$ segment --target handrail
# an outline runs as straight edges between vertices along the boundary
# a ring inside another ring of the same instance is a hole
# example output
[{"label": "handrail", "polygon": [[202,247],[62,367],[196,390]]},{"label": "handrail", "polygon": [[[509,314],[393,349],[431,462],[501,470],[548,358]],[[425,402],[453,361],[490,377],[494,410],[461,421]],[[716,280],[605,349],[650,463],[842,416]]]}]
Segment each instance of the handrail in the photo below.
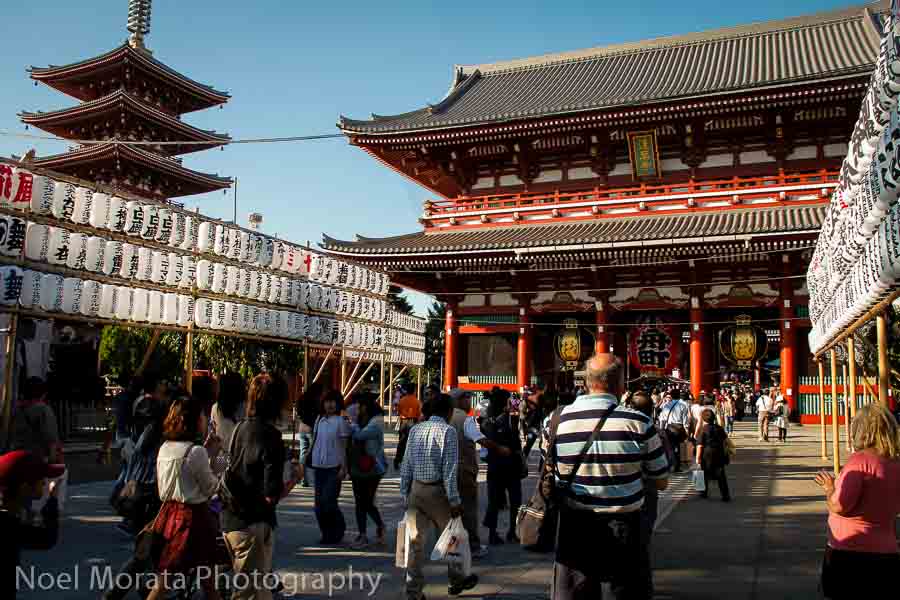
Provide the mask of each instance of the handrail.
[{"label": "handrail", "polygon": [[451,216],[455,213],[499,209],[513,210],[544,205],[563,207],[568,204],[583,202],[601,202],[605,201],[634,202],[661,196],[689,197],[693,194],[704,193],[728,192],[743,188],[751,189],[759,187],[785,186],[835,182],[839,174],[837,170],[823,170],[815,172],[767,175],[763,176],[691,181],[657,185],[642,184],[634,186],[571,192],[497,194],[462,197],[447,200],[439,199],[429,200],[424,203],[425,217]]}]

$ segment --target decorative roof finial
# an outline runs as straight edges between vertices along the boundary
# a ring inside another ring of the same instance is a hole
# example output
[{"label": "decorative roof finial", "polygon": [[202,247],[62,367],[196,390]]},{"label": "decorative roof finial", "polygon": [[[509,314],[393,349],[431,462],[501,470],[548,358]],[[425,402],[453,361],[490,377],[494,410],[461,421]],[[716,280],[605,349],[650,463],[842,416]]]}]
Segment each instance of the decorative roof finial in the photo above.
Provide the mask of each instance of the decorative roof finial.
[{"label": "decorative roof finial", "polygon": [[152,0],[129,0],[129,7],[128,14],[127,29],[131,34],[129,37],[129,45],[135,48],[145,49],[144,42],[144,37],[149,34],[151,21],[152,4]]}]

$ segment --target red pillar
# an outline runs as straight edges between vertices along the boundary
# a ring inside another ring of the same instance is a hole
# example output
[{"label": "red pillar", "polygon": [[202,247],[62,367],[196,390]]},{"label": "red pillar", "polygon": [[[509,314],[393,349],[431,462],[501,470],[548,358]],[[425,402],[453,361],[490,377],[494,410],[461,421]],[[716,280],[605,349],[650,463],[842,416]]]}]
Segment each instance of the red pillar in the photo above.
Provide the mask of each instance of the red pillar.
[{"label": "red pillar", "polygon": [[606,304],[602,301],[596,302],[597,311],[595,317],[596,321],[595,344],[594,354],[608,353],[610,345],[609,340],[609,336],[607,330],[607,317]]},{"label": "red pillar", "polygon": [[691,325],[690,338],[690,380],[691,392],[696,399],[703,388],[704,364],[704,332],[702,323],[703,317],[703,313],[701,307],[701,298],[697,296],[691,296],[690,321]]},{"label": "red pillar", "polygon": [[445,323],[445,352],[444,383],[444,389],[448,390],[458,385],[457,355],[458,351],[458,340],[459,334],[456,316],[456,303],[448,303],[446,312]]},{"label": "red pillar", "polygon": [[531,345],[532,331],[529,323],[528,304],[519,307],[519,318],[520,324],[517,343],[517,375],[516,384],[520,391],[526,386],[530,384],[531,374]]},{"label": "red pillar", "polygon": [[795,364],[796,350],[796,336],[795,325],[792,320],[794,316],[794,299],[793,288],[791,280],[783,279],[781,283],[780,311],[781,323],[781,339],[780,360],[781,374],[780,389],[787,401],[792,413],[797,410],[797,384]]}]

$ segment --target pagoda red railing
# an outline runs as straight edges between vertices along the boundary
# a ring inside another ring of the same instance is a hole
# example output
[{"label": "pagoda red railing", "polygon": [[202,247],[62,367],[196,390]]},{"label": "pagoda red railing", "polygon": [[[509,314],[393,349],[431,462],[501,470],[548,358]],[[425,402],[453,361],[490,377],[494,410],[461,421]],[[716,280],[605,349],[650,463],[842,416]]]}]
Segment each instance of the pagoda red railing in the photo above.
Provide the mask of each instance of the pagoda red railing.
[{"label": "pagoda red railing", "polygon": [[556,207],[563,208],[567,205],[579,203],[630,203],[644,200],[685,199],[695,195],[724,195],[737,191],[750,191],[755,188],[761,188],[761,192],[771,192],[772,187],[805,186],[813,188],[818,184],[832,184],[837,182],[838,170],[821,170],[814,172],[770,175],[754,177],[734,177],[726,179],[706,180],[656,185],[643,184],[629,187],[610,188],[571,192],[501,194],[461,197],[448,200],[429,200],[424,203],[425,218],[449,217],[462,213],[499,210],[536,209]]}]

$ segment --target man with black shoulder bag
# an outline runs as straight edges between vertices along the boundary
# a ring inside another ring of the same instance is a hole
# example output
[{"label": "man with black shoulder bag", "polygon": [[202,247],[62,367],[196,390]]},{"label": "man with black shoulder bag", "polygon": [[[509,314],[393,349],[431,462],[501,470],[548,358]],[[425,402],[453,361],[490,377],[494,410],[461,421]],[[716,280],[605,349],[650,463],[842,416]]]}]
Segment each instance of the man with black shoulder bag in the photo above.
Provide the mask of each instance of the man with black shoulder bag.
[{"label": "man with black shoulder bag", "polygon": [[667,488],[669,466],[665,451],[650,416],[617,403],[624,388],[624,375],[621,362],[612,354],[597,354],[586,363],[586,382],[590,391],[561,410],[554,442],[549,450],[555,467],[555,502],[558,506],[559,521],[552,596],[553,600],[602,600],[602,583],[611,583],[614,597],[621,600],[649,600],[652,596],[652,578],[648,549],[641,539],[641,510],[644,500],[644,480],[651,480],[660,491]]}]

